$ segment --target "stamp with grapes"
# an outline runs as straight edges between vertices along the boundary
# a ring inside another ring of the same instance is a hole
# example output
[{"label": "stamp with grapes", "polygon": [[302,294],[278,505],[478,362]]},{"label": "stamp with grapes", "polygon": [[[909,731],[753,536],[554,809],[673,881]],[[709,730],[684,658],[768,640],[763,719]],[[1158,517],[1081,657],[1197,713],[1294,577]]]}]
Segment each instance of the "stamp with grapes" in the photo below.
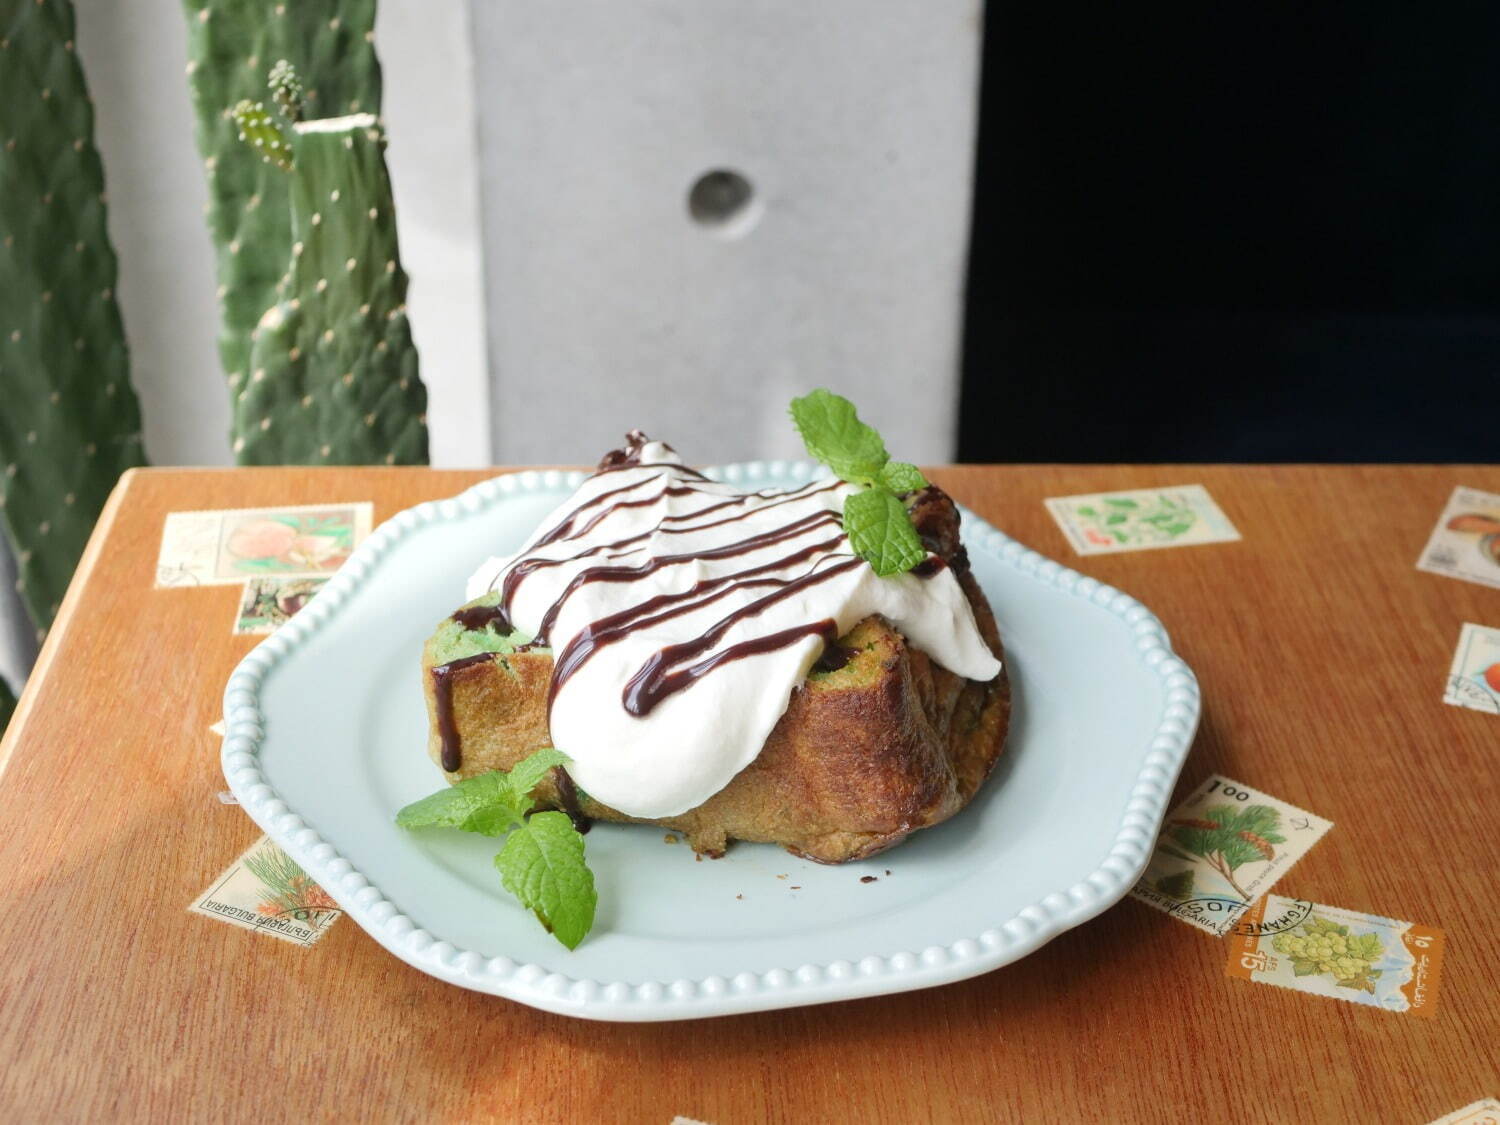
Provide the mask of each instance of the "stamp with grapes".
[{"label": "stamp with grapes", "polygon": [[[1444,943],[1442,930],[1320,904],[1302,903],[1272,894],[1255,904],[1231,936],[1227,975],[1421,1017],[1432,1017],[1437,1002]],[[1262,924],[1265,917],[1301,913],[1300,923],[1273,933]]]}]

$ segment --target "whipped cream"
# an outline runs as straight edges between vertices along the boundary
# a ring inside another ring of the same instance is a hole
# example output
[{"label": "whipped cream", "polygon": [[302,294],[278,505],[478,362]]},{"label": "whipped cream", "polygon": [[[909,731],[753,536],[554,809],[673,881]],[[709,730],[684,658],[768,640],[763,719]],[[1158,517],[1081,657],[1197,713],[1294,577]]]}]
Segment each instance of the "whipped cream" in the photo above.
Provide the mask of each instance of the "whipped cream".
[{"label": "whipped cream", "polygon": [[881,614],[937,663],[966,678],[987,682],[1000,672],[1000,665],[979,633],[968,600],[950,569],[882,578],[850,549],[839,516],[852,486],[828,477],[794,490],[751,492],[702,478],[663,443],[634,438],[629,453],[590,478],[545,520],[517,554],[487,560],[468,581],[467,598],[502,589],[504,613],[516,630],[552,647],[555,662],[549,721],[553,744],[571,759],[570,775],[591,796],[627,815],[655,819],[689,811],[715,794],[756,757],[826,644],[871,614]]}]

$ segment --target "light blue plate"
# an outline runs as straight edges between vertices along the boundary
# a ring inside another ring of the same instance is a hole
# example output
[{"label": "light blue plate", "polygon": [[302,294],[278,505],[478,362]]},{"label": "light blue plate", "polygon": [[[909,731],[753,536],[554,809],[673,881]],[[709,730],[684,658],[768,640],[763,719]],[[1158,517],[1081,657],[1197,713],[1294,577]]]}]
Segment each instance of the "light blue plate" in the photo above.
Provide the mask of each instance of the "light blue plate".
[{"label": "light blue plate", "polygon": [[[444,980],[556,1012],[605,1020],[638,1021],[702,1017],[848,999],[954,982],[1014,961],[1119,900],[1143,869],[1199,718],[1199,695],[1193,673],[1172,651],[1159,621],[1136,600],[1026,549],[966,511],[962,537],[1002,630],[1015,702],[1007,748],[994,774],[967,810],[882,856],[837,867],[814,865],[769,846],[736,844],[722,860],[697,862],[687,845],[668,846],[660,829],[598,824],[586,839],[600,894],[595,930],[575,952],[566,951],[502,889],[492,863],[496,841],[455,832],[405,832],[392,823],[397,808],[442,786],[442,776],[426,755],[427,726],[419,676],[421,645],[439,619],[462,602],[465,579],[482,558],[511,552],[582,479],[579,473],[527,472],[488,480],[454,499],[416,506],[382,525],[302,612],[243,659],[226,686],[223,770],[243,809],[379,943],[411,965]],[[815,475],[809,464],[774,462],[728,466],[709,475],[758,487],[794,485]]]}]

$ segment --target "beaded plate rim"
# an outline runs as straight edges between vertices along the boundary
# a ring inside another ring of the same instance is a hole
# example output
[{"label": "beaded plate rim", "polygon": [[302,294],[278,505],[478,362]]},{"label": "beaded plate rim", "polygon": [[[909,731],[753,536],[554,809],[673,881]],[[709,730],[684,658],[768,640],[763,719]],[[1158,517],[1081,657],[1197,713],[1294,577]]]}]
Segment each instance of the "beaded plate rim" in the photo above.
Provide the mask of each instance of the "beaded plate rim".
[{"label": "beaded plate rim", "polygon": [[[577,487],[586,474],[563,470],[524,470],[488,479],[449,499],[425,502],[398,513],[375,530],[300,613],[250,652],[230,675],[224,694],[225,737],[221,752],[222,770],[242,809],[322,887],[355,922],[398,958],[439,979],[556,1013],[612,1021],[653,1021],[704,1017],[830,1002],[940,985],[972,977],[1018,960],[1065,931],[1098,915],[1125,895],[1144,869],[1199,720],[1202,702],[1194,672],[1172,651],[1166,631],[1152,612],[1131,596],[1029,549],[962,507],[964,543],[1042,582],[1097,604],[1120,618],[1134,634],[1137,656],[1162,681],[1162,711],[1111,846],[1090,876],[1043,897],[981,932],[917,950],[723,976],[632,984],[573,978],[537,965],[462,949],[419,927],[284,802],[261,772],[258,755],[264,730],[258,687],[272,669],[338,615],[345,602],[395,545],[429,524],[481,512],[517,494]],[[753,461],[703,470],[712,478],[730,483],[804,481],[823,471],[808,461]]]}]

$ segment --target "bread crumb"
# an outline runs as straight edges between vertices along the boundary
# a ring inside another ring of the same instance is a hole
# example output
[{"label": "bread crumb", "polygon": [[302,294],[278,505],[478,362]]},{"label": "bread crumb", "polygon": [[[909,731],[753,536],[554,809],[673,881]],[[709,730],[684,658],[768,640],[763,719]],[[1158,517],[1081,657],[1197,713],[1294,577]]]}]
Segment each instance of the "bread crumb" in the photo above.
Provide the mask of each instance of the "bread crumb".
[{"label": "bread crumb", "polygon": [[666,833],[663,838],[665,843],[669,845],[676,845],[679,841],[677,836],[671,833]]},{"label": "bread crumb", "polygon": [[878,877],[871,875],[868,875],[861,877],[860,882],[866,884],[877,881]]},{"label": "bread crumb", "polygon": [[783,880],[788,878],[788,874],[777,874],[775,877]]},{"label": "bread crumb", "polygon": [[743,900],[744,897],[742,893],[735,896],[737,900]]},{"label": "bread crumb", "polygon": [[800,885],[792,885],[789,889],[798,890],[802,889]]}]

